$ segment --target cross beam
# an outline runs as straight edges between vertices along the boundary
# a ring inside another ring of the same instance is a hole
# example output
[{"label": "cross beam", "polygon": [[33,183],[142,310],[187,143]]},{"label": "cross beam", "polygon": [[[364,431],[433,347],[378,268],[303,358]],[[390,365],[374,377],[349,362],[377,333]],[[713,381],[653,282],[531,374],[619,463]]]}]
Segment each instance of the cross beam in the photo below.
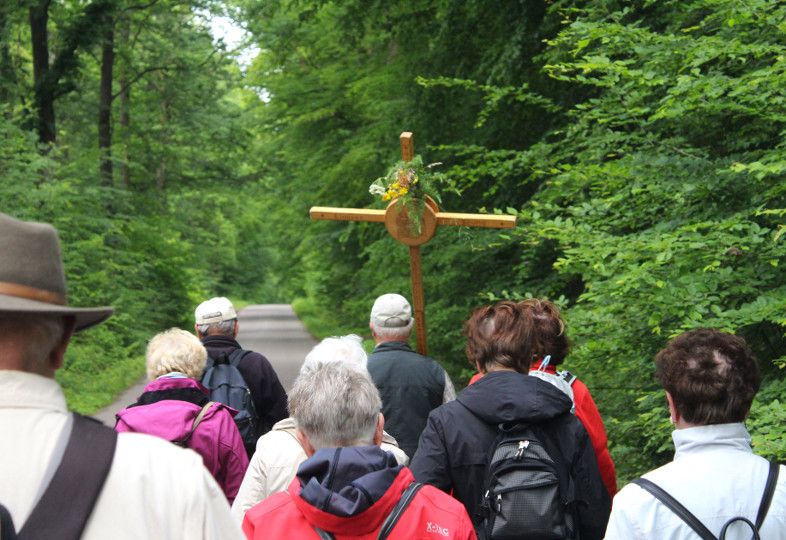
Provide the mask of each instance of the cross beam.
[{"label": "cross beam", "polygon": [[[390,235],[396,240],[410,247],[410,268],[418,352],[423,355],[428,355],[425,318],[425,307],[420,252],[419,246],[431,239],[439,226],[458,226],[492,228],[515,228],[516,216],[440,212],[432,200],[427,203],[421,222],[421,232],[414,235],[409,226],[408,217],[398,206],[398,200],[394,199],[385,210],[326,207],[311,207],[310,214],[311,219],[384,223]],[[413,133],[405,132],[400,136],[403,161],[412,161],[414,154]]]}]

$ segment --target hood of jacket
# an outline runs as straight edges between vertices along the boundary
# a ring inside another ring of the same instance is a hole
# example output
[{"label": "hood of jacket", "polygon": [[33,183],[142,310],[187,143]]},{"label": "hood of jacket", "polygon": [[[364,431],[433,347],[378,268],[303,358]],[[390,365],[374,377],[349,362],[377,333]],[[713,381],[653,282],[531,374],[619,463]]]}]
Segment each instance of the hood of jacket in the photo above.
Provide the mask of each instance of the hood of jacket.
[{"label": "hood of jacket", "polygon": [[568,396],[551,384],[536,377],[511,371],[494,371],[487,374],[458,394],[457,401],[487,423],[492,424],[516,422],[540,423],[570,411],[573,405],[572,401]]},{"label": "hood of jacket", "polygon": [[[194,420],[201,410],[202,406],[191,402],[177,399],[167,399],[148,404],[129,407],[117,413],[118,423],[122,423],[131,431],[152,434],[171,441],[180,440],[190,432]],[[145,392],[172,391],[185,390],[194,395],[197,390],[205,393],[205,402],[209,401],[208,392],[199,382],[189,378],[164,378],[148,383],[145,388]],[[221,406],[213,405],[204,417],[203,422],[215,414]],[[227,408],[231,413],[235,410]]]},{"label": "hood of jacket", "polygon": [[310,522],[325,530],[336,531],[350,531],[356,535],[373,531],[379,527],[412,479],[409,469],[397,464],[394,457],[377,446],[322,448],[300,465],[295,479],[289,489],[290,493],[298,493],[292,499]]}]

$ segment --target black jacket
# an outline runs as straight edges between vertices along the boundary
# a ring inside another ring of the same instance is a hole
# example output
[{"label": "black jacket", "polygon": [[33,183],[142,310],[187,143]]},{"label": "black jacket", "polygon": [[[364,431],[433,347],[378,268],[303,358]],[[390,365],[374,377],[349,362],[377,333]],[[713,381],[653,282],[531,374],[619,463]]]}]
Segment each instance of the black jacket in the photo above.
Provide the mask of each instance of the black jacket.
[{"label": "black jacket", "polygon": [[[287,395],[268,359],[259,353],[252,351],[241,359],[238,368],[250,390],[256,411],[260,418],[258,425],[258,437],[268,432],[276,422],[288,417],[287,404]],[[222,335],[211,335],[203,337],[202,342],[211,358],[215,358],[222,352],[229,354],[233,351],[241,348],[239,343],[233,338]]]},{"label": "black jacket", "polygon": [[482,520],[479,510],[485,471],[491,449],[497,436],[497,425],[504,422],[527,422],[539,425],[550,433],[572,470],[579,504],[579,533],[582,540],[603,539],[610,512],[611,500],[600,475],[595,454],[586,429],[576,417],[570,414],[571,400],[565,394],[549,383],[536,378],[510,371],[496,371],[488,374],[461,392],[456,401],[445,404],[431,413],[410,466],[416,481],[433,485],[452,494],[464,504],[475,526]]},{"label": "black jacket", "polygon": [[385,430],[395,438],[399,446],[411,459],[417,447],[419,437],[425,426],[429,413],[443,403],[446,376],[443,368],[434,360],[416,353],[406,342],[393,340],[378,344],[368,358],[368,370],[381,395],[382,403],[382,410],[385,420]]}]

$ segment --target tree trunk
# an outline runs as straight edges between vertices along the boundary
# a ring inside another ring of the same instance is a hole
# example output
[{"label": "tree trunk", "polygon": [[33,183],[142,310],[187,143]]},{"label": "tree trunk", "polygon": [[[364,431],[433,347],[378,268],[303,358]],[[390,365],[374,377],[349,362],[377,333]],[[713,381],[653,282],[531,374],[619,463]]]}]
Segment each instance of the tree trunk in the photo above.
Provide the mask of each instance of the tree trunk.
[{"label": "tree trunk", "polygon": [[55,143],[56,135],[54,100],[54,87],[53,82],[49,80],[49,55],[47,26],[48,22],[48,12],[49,0],[42,0],[30,6],[29,10],[30,18],[31,40],[33,59],[34,93],[34,100],[37,117],[35,121],[35,126],[42,143]]},{"label": "tree trunk", "polygon": [[158,191],[163,191],[165,187],[167,178],[167,165],[166,152],[169,146],[171,135],[168,127],[169,121],[169,104],[166,98],[163,98],[161,102],[162,120],[162,126],[163,126],[161,134],[162,149],[162,153],[159,164],[156,171],[156,187]]},{"label": "tree trunk", "polygon": [[[128,62],[121,62],[121,67],[119,79],[119,83],[121,90],[119,96],[119,112],[118,123],[120,127],[120,136],[122,140],[123,152],[123,160],[121,166],[121,187],[125,189],[130,188],[130,168],[129,166],[130,156],[130,87],[128,77]],[[121,41],[120,48],[128,45],[130,33],[130,20],[124,20],[120,26],[120,39]]]},{"label": "tree trunk", "polygon": [[111,120],[112,104],[113,67],[115,58],[114,47],[114,31],[111,19],[107,17],[106,27],[102,49],[101,75],[99,97],[98,128],[98,139],[100,162],[100,172],[104,185],[111,186],[113,177]]}]

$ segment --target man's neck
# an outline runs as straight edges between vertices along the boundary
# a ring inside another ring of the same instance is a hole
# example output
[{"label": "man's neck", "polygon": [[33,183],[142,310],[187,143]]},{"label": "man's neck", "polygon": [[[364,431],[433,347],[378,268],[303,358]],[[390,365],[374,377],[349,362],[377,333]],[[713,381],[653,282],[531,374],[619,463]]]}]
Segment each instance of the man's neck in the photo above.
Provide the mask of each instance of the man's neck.
[{"label": "man's neck", "polygon": [[384,338],[374,337],[375,344],[378,345],[385,342],[403,342],[407,343],[409,342],[409,338]]}]

